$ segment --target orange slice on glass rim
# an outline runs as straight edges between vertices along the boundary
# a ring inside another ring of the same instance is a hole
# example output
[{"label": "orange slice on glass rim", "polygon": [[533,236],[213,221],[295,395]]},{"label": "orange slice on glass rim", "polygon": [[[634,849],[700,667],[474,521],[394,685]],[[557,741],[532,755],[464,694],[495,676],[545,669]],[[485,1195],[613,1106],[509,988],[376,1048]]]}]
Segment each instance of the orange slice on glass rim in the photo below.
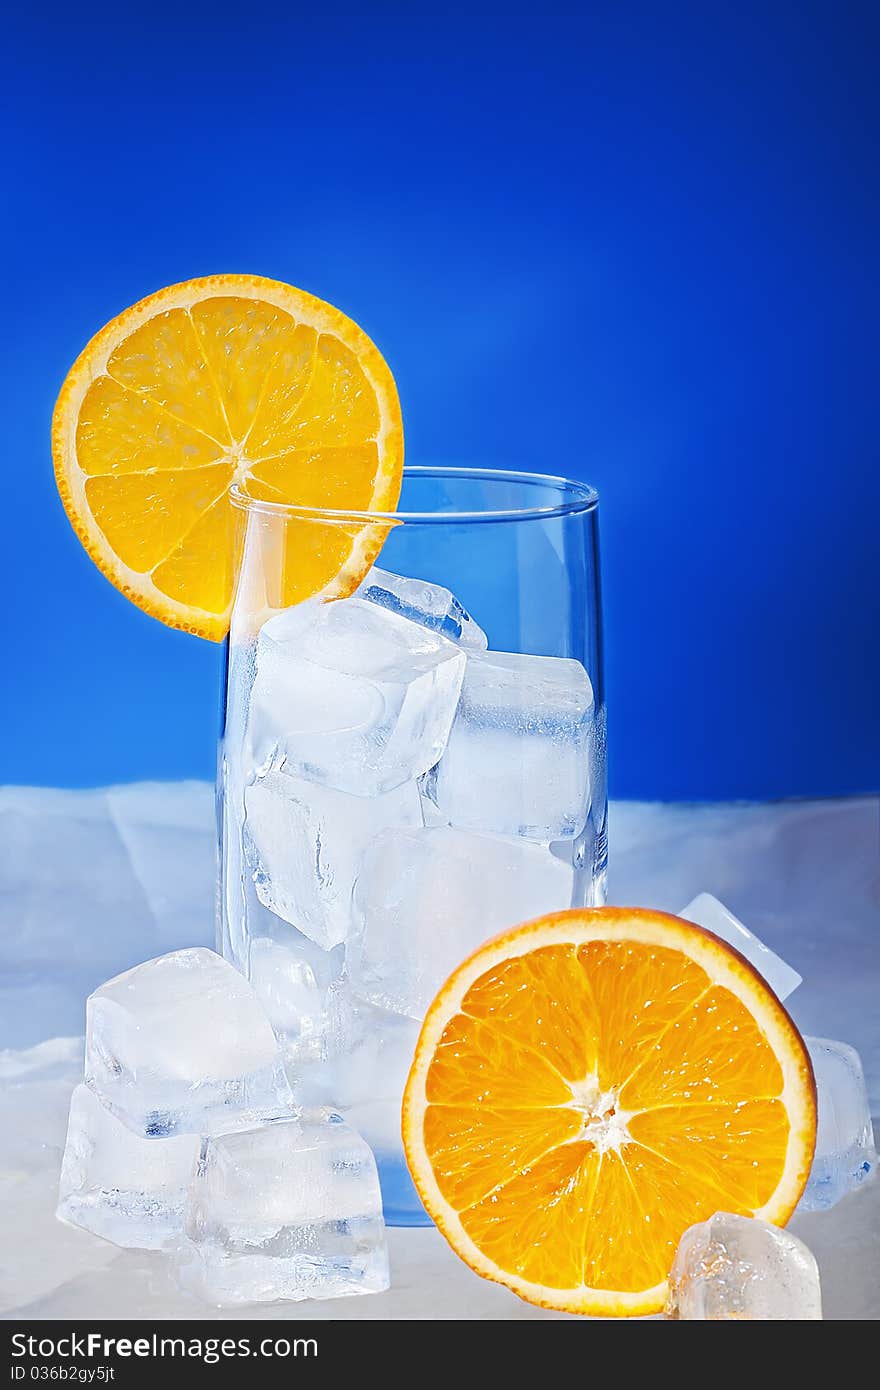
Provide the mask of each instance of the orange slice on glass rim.
[{"label": "orange slice on glass rim", "polygon": [[523,925],[485,944],[453,973],[426,1014],[404,1096],[403,1135],[408,1164],[423,1204],[457,1254],[479,1274],[506,1285],[529,1302],[574,1313],[619,1316],[653,1314],[664,1306],[667,1276],[679,1238],[687,1227],[721,1209],[785,1225],[808,1179],[815,1139],[816,1105],[812,1068],[803,1041],[780,1002],[747,962],[723,941],[680,919],[648,910],[607,908],[564,911]]},{"label": "orange slice on glass rim", "polygon": [[[402,416],[393,376],[377,348],[350,318],[308,293],[276,281],[245,275],[219,275],[174,285],[148,297],[119,315],[91,340],[68,373],[54,410],[52,440],[57,484],[71,523],[89,555],[112,583],[141,608],[170,625],[219,641],[228,630],[235,572],[236,512],[229,499],[233,484],[264,501],[346,512],[393,511],[400,493],[403,461]],[[295,575],[285,583],[285,603],[321,593],[336,598],[353,592],[369,568],[388,530],[380,525],[301,526],[296,536]]]}]

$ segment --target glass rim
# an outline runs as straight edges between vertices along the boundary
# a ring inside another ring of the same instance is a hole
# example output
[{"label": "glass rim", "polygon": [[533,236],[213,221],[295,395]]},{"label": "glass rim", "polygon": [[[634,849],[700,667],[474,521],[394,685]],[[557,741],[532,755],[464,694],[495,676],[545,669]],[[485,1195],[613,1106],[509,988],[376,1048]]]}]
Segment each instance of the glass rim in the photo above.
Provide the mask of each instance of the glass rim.
[{"label": "glass rim", "polygon": [[587,513],[596,509],[599,499],[598,491],[589,484],[562,476],[524,471],[463,466],[429,465],[407,465],[403,470],[405,478],[429,478],[511,483],[529,487],[556,489],[560,500],[549,506],[529,506],[498,509],[482,508],[457,511],[419,510],[365,511],[309,507],[254,498],[238,484],[233,485],[229,493],[232,504],[246,512],[305,520],[312,519],[338,523],[435,524],[469,524],[549,519]]}]

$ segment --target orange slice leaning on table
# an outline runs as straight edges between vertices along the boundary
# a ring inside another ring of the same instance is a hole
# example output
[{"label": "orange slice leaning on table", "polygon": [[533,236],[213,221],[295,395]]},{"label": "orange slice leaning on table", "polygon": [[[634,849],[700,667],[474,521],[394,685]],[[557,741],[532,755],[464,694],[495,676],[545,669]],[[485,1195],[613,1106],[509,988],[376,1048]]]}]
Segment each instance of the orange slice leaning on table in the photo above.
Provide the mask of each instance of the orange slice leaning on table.
[{"label": "orange slice leaning on table", "polygon": [[[54,410],[52,440],[57,485],[72,525],[90,556],[113,584],[146,611],[170,625],[219,641],[228,630],[235,564],[236,526],[229,493],[234,484],[266,502],[352,512],[393,511],[400,493],[403,462],[402,416],[393,376],[377,348],[352,320],[312,295],[277,281],[246,275],[219,275],[170,286],[124,311],[92,339],[69,372]],[[282,600],[288,604],[319,593],[339,598],[355,590],[378,552],[388,528],[354,523],[332,527],[302,524],[297,535],[295,574],[288,577]]]},{"label": "orange slice leaning on table", "polygon": [[479,1274],[506,1285],[528,1301],[569,1312],[611,1316],[649,1314],[662,1310],[672,1258],[683,1230],[721,1209],[785,1225],[807,1181],[815,1142],[816,1100],[810,1059],[796,1027],[764,981],[736,951],[710,934],[678,918],[647,910],[610,908],[560,911],[488,941],[453,973],[427,1012],[403,1100],[403,1135],[408,1164],[423,1204],[456,1252]]}]

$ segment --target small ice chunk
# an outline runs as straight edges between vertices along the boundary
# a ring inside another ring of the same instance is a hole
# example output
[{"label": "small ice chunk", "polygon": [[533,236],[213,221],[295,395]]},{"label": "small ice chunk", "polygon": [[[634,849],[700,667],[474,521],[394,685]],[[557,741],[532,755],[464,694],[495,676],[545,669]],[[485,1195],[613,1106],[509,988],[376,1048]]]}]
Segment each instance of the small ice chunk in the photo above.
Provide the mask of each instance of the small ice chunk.
[{"label": "small ice chunk", "polygon": [[211,950],[200,948],[177,951],[146,962],[100,986],[87,1000],[85,1077],[103,1101],[136,1133],[148,1136],[195,1133],[204,1135],[286,1106],[290,1097],[275,1036],[251,986],[234,968]]},{"label": "small ice chunk", "polygon": [[573,839],[582,830],[588,813],[590,794],[590,727],[595,712],[592,685],[584,667],[574,659],[493,652],[469,654],[460,703],[444,755],[424,780],[424,790],[447,820],[457,828],[519,836],[543,842]]},{"label": "small ice chunk", "polygon": [[355,915],[359,922],[349,947],[348,964],[353,990],[379,1007],[419,1019],[445,978],[465,957],[490,936],[540,914],[570,907],[573,887],[573,870],[546,849],[515,838],[475,835],[440,827],[418,831],[386,832],[368,849],[355,890]]},{"label": "small ice chunk", "polygon": [[450,590],[441,585],[424,580],[400,576],[373,566],[357,592],[359,597],[382,606],[392,612],[437,632],[464,647],[476,650],[485,650],[488,645],[488,637]]},{"label": "small ice chunk", "polygon": [[715,897],[707,893],[701,893],[682,909],[679,916],[711,932],[738,950],[767,982],[780,1001],[785,1000],[802,982],[802,977],[758,938]]},{"label": "small ice chunk", "polygon": [[365,848],[384,829],[422,826],[422,812],[417,782],[409,782],[389,792],[369,798],[354,796],[272,771],[245,789],[246,829],[257,895],[263,904],[326,951],[345,941],[350,931],[352,890]]},{"label": "small ice chunk", "polygon": [[186,1230],[192,1247],[181,1255],[180,1282],[208,1302],[223,1305],[320,1298],[381,1291],[388,1287],[389,1276],[380,1193],[374,1157],[364,1140],[337,1115],[327,1110],[306,1112],[253,1129],[203,1141],[187,1207]]},{"label": "small ice chunk", "polygon": [[789,1232],[749,1217],[719,1212],[706,1221],[690,1227],[681,1238],[670,1273],[666,1318],[689,1320],[816,1320],[822,1317],[819,1275],[816,1261],[809,1249]]},{"label": "small ice chunk", "polygon": [[200,1143],[195,1135],[150,1139],[136,1135],[105,1107],[89,1087],[81,1084],[72,1093],[67,1138],[62,1162],[57,1215],[63,1222],[83,1228],[119,1246],[152,1249],[168,1248],[181,1239],[186,1192]]},{"label": "small ice chunk", "polygon": [[442,755],[454,717],[466,663],[464,651],[442,635],[373,603],[356,598],[296,607],[271,618],[260,631],[251,706],[250,738],[257,767],[272,762],[289,774],[367,798],[388,791],[425,773]]},{"label": "small ice chunk", "polygon": [[818,1118],[816,1148],[808,1185],[799,1205],[799,1210],[816,1211],[830,1208],[849,1192],[870,1178],[877,1168],[877,1158],[865,1080],[858,1052],[846,1043],[807,1036],[805,1041],[812,1061],[818,1096]]}]

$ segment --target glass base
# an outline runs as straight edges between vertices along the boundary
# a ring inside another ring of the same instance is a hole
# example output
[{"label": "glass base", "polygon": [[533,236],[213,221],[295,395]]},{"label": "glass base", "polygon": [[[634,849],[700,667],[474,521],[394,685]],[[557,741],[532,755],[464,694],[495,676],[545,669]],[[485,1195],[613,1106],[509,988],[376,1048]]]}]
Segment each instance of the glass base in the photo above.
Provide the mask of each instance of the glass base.
[{"label": "glass base", "polygon": [[420,1201],[403,1157],[377,1157],[377,1165],[383,1203],[383,1212],[386,1225],[401,1227],[423,1227],[432,1226],[433,1222]]}]

